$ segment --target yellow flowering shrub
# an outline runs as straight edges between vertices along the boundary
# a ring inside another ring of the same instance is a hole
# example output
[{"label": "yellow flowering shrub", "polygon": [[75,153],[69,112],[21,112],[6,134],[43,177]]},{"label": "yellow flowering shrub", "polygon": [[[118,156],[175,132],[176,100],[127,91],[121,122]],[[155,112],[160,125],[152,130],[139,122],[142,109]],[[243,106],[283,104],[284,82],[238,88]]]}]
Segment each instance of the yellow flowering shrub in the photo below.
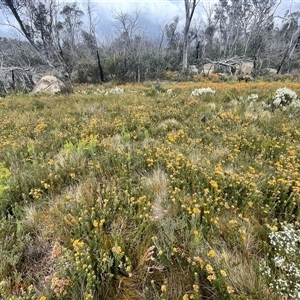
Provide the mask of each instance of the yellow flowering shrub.
[{"label": "yellow flowering shrub", "polygon": [[[147,299],[200,299],[204,297],[217,297],[221,299],[271,299],[273,294],[268,282],[276,270],[270,269],[270,276],[264,276],[255,268],[270,251],[269,236],[271,232],[279,232],[284,221],[299,227],[300,172],[300,122],[296,111],[272,110],[269,106],[272,96],[281,86],[281,82],[222,82],[217,78],[205,78],[205,81],[183,82],[161,82],[159,87],[150,82],[144,85],[104,86],[79,86],[78,91],[67,97],[63,95],[9,95],[0,102],[1,119],[0,144],[0,198],[1,214],[0,239],[1,245],[0,294],[9,299],[77,299],[78,295],[83,299],[134,299],[140,297]],[[286,87],[299,94],[299,84],[286,82]],[[190,94],[199,91],[215,91],[208,96],[204,93]]]}]

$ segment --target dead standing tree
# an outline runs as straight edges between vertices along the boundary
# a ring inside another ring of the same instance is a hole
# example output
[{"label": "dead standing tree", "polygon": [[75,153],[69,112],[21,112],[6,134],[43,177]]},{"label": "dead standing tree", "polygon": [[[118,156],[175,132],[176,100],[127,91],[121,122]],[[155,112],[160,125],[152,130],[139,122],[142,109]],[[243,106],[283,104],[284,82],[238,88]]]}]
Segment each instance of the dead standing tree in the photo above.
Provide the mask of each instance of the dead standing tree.
[{"label": "dead standing tree", "polygon": [[196,7],[200,1],[201,0],[185,0],[185,16],[186,14],[185,21],[184,31],[183,42],[183,58],[182,56],[183,71],[187,69],[188,65],[188,54],[189,40],[189,36],[190,28],[193,17]]},{"label": "dead standing tree", "polygon": [[[37,56],[43,65],[47,65],[51,69],[56,71],[56,73],[66,77],[72,86],[70,70],[67,57],[62,50],[62,45],[64,42],[60,36],[59,25],[63,23],[59,21],[59,4],[57,0],[42,1],[34,0],[2,0],[0,3],[0,8],[8,21],[6,25],[11,26],[18,30],[18,32],[22,34],[32,46]],[[12,24],[9,20],[12,15],[17,22]]]},{"label": "dead standing tree", "polygon": [[1,93],[7,94],[10,90],[21,89],[25,91],[30,91],[34,85],[34,74],[39,73],[37,69],[32,66],[41,61],[37,58],[35,54],[36,51],[29,42],[22,40],[16,39],[12,39],[1,37],[0,40],[0,87]]},{"label": "dead standing tree", "polygon": [[287,15],[287,20],[284,20],[284,24],[282,30],[282,34],[281,39],[286,42],[285,43],[283,47],[281,56],[282,58],[278,67],[277,68],[277,74],[281,73],[283,67],[285,62],[287,61],[287,71],[290,72],[291,70],[291,64],[292,58],[297,48],[299,48],[300,40],[300,25],[299,27],[300,12],[296,12],[294,13],[289,14],[291,15]]}]

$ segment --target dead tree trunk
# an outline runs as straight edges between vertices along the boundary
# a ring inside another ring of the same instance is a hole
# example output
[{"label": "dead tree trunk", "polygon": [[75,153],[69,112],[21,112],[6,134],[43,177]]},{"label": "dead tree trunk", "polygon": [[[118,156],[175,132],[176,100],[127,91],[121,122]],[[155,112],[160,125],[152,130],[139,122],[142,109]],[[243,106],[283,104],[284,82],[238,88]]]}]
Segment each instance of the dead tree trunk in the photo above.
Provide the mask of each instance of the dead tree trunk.
[{"label": "dead tree trunk", "polygon": [[97,50],[97,56],[98,64],[99,72],[101,83],[105,82],[104,81],[104,75],[103,70],[100,59],[99,53]]},{"label": "dead tree trunk", "polygon": [[188,65],[188,56],[189,38],[189,34],[191,22],[194,14],[195,9],[200,0],[185,0],[185,11],[186,15],[184,31],[183,44],[183,57],[182,62],[183,66],[183,70],[186,70]]}]

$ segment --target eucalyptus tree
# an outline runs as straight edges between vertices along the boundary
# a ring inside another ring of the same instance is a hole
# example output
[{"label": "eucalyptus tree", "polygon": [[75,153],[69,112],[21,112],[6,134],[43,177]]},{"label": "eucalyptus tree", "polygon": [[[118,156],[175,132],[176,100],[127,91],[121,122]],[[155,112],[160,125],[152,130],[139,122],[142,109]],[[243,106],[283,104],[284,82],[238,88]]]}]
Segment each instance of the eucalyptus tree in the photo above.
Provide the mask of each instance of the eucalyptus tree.
[{"label": "eucalyptus tree", "polygon": [[273,67],[276,60],[274,49],[278,48],[275,38],[275,12],[281,0],[219,0],[216,6],[214,17],[215,24],[217,29],[215,36],[215,40],[218,46],[219,52],[217,61],[230,62],[230,66],[234,67],[246,60],[253,60],[253,75],[259,74],[262,67]]},{"label": "eucalyptus tree", "polygon": [[83,3],[83,8],[87,21],[87,27],[83,28],[81,32],[84,44],[87,46],[88,50],[90,50],[92,56],[95,52],[96,52],[98,47],[97,36],[97,26],[100,22],[100,18],[97,14],[97,10],[96,6],[92,4],[90,0],[85,0]]},{"label": "eucalyptus tree", "polygon": [[[42,1],[30,0],[2,0],[0,7],[6,17],[8,24],[18,30],[29,42],[36,50],[37,52],[49,66],[53,67],[53,61],[62,59],[58,56],[58,51],[55,51],[56,45],[54,38],[56,14],[57,13],[58,5],[56,0],[49,0],[46,4]],[[10,22],[10,16],[13,16],[17,23]]]},{"label": "eucalyptus tree", "polygon": [[[70,68],[71,70],[69,56],[66,51],[66,45],[70,45],[74,46],[76,42],[75,39],[78,33],[74,31],[74,26],[73,21],[75,21],[75,27],[79,24],[78,18],[81,17],[79,11],[72,5],[65,6],[62,10],[58,0],[38,1],[40,0],[2,0],[0,7],[6,17],[8,24],[18,30],[36,50],[36,54],[45,64],[54,69],[58,69],[68,74],[70,80]],[[15,23],[9,21],[11,16],[13,16],[16,21]]]},{"label": "eucalyptus tree", "polygon": [[174,50],[178,51],[180,42],[180,33],[178,29],[179,20],[179,16],[175,16],[172,21],[171,23],[165,25],[165,31],[167,39],[167,44],[168,50]]},{"label": "eucalyptus tree", "polygon": [[242,42],[241,38],[244,36],[248,29],[252,15],[250,8],[250,0],[219,0],[219,2],[216,6],[215,13],[215,18],[218,30],[219,44],[220,53],[219,54],[221,58],[225,58],[233,56],[237,54],[242,55],[243,53],[243,49],[241,49]]},{"label": "eucalyptus tree", "polygon": [[273,28],[274,13],[280,1],[278,0],[219,0],[215,9],[215,21],[217,26],[220,54],[219,52],[220,57],[225,58],[232,57],[236,55],[243,56],[257,56],[260,52],[265,42],[265,32]]},{"label": "eucalyptus tree", "polygon": [[74,49],[75,47],[81,32],[82,18],[84,14],[83,11],[78,8],[77,3],[73,2],[75,3],[65,5],[60,12],[62,19],[59,23],[59,27],[60,35],[63,36],[62,40],[63,40],[65,44],[67,44],[70,49]]},{"label": "eucalyptus tree", "polygon": [[17,58],[15,49],[11,49],[6,54],[12,58],[5,61],[5,65],[1,65],[1,72],[6,72],[7,67],[13,71],[13,81],[26,82],[27,84],[26,90],[32,86],[33,82],[25,78],[35,78],[35,75],[40,73],[40,70],[45,68],[58,69],[60,73],[69,73],[68,67],[59,50],[55,32],[56,17],[58,10],[58,3],[54,0],[49,0],[48,2],[32,0],[2,0],[0,3],[0,8],[7,21],[6,25],[13,27],[23,36],[23,40],[27,40],[32,47],[27,47],[25,42],[21,44],[26,53],[26,57],[35,57],[34,59],[26,60],[21,60],[22,64],[20,67],[20,59]]},{"label": "eucalyptus tree", "polygon": [[182,59],[181,55],[180,54],[180,49],[182,45],[182,33],[180,29],[179,28],[179,16],[175,16],[170,23],[166,24],[164,28],[164,29],[166,36],[166,53],[165,58],[168,66],[172,71],[172,69],[176,69],[176,66],[180,64]]},{"label": "eucalyptus tree", "polygon": [[275,23],[274,22],[274,15],[278,6],[281,2],[278,0],[252,0],[251,4],[250,9],[253,13],[250,20],[250,25],[244,35],[245,42],[244,51],[243,55],[253,57],[257,59],[261,57],[261,58],[265,59],[265,57],[269,55],[269,51],[270,43],[274,42],[272,38],[274,30]]},{"label": "eucalyptus tree", "polygon": [[121,80],[127,80],[140,81],[142,76],[143,68],[143,62],[141,58],[143,54],[147,49],[146,44],[147,37],[145,31],[142,27],[139,22],[140,11],[136,9],[129,13],[121,11],[118,11],[113,14],[115,31],[116,37],[111,46],[111,51],[112,49],[114,59],[118,64],[119,66],[117,71]]},{"label": "eucalyptus tree", "polygon": [[183,51],[182,62],[183,70],[187,69],[188,64],[188,60],[189,40],[189,36],[191,23],[194,15],[195,10],[200,0],[185,0],[185,24],[183,34]]},{"label": "eucalyptus tree", "polygon": [[217,31],[217,26],[215,18],[214,19],[215,8],[214,6],[210,4],[211,5],[202,5],[202,8],[204,12],[201,29],[198,34],[198,45],[197,43],[198,51],[198,58],[200,57],[205,58],[208,54],[211,58],[216,59],[216,51],[217,47],[215,47],[214,38]]},{"label": "eucalyptus tree", "polygon": [[78,36],[80,41],[76,40],[76,47],[78,60],[76,64],[76,70],[75,77],[78,82],[82,82],[97,83],[104,81],[104,75],[102,65],[102,60],[103,56],[99,51],[97,35],[97,27],[100,22],[100,18],[98,14],[98,9],[91,0],[84,0],[81,7],[85,16],[86,22],[81,25],[81,19],[79,19],[80,30],[78,30]]},{"label": "eucalyptus tree", "polygon": [[78,51],[78,43],[79,45],[82,30],[81,27],[83,23],[82,18],[84,14],[82,10],[80,10],[75,2],[71,4],[67,4],[63,6],[59,13],[61,17],[57,23],[57,34],[59,43],[60,53],[64,59],[69,69],[70,74],[76,65],[76,64],[80,58]]},{"label": "eucalyptus tree", "polygon": [[300,52],[300,28],[299,24],[300,18],[300,12],[293,12],[291,13],[286,13],[283,19],[282,26],[277,35],[277,43],[279,51],[277,55],[282,58],[277,68],[277,73],[281,72],[284,65],[287,62],[286,70],[289,72],[291,71],[293,55],[298,54],[298,59]]}]

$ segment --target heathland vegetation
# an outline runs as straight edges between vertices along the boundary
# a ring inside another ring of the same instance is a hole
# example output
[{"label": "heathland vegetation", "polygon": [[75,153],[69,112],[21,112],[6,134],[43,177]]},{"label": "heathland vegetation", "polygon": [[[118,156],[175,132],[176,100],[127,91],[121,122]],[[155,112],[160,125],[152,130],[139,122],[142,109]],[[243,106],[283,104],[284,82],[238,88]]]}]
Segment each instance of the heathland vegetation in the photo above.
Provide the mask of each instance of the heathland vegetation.
[{"label": "heathland vegetation", "polygon": [[10,94],[0,100],[0,214],[0,298],[8,300],[97,299],[299,299],[300,272],[299,239],[300,163],[299,84],[290,81],[278,82],[223,83],[211,82],[129,84],[122,86],[77,86],[74,94]]}]

